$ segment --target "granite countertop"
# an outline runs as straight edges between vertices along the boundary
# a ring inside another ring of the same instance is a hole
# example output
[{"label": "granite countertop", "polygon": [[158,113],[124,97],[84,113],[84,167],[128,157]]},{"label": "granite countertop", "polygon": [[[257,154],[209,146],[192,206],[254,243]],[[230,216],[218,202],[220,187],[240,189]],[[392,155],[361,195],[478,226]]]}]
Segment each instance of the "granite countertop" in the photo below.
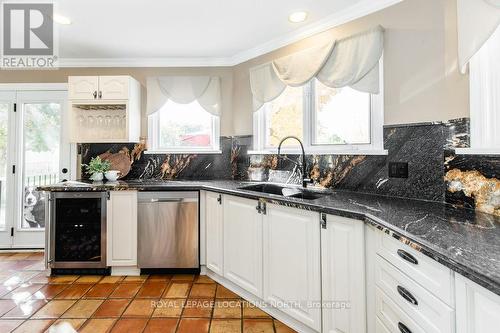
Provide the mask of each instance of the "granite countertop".
[{"label": "granite countertop", "polygon": [[184,190],[207,190],[263,200],[274,203],[364,220],[464,276],[495,293],[500,295],[500,217],[466,209],[454,207],[441,203],[390,197],[343,191],[323,191],[328,194],[316,200],[306,200],[243,190],[238,188],[251,182],[228,181],[120,181],[115,183],[94,184],[88,183],[84,186],[71,186],[53,185],[43,186],[37,189],[45,191],[100,191],[133,189],[141,191]]}]

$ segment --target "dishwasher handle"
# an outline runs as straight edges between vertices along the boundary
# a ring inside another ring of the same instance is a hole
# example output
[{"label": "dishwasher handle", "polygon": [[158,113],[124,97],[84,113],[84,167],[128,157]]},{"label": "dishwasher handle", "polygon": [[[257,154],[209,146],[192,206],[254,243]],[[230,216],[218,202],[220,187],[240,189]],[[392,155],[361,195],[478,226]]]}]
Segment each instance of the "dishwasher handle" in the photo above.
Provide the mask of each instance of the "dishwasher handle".
[{"label": "dishwasher handle", "polygon": [[154,199],[142,200],[137,201],[140,203],[158,203],[175,202],[180,202],[184,200],[185,199],[179,198],[152,198]]}]

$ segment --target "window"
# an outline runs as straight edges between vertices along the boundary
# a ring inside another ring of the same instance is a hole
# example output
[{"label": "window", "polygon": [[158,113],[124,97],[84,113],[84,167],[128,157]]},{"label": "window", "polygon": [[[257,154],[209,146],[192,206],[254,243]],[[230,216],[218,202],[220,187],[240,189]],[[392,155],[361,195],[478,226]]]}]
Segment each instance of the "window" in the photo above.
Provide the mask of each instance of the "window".
[{"label": "window", "polygon": [[160,110],[149,116],[149,149],[152,153],[159,152],[219,152],[219,117],[213,115],[208,112],[196,101],[189,104],[179,104],[169,100]]},{"label": "window", "polygon": [[470,59],[470,110],[471,132],[471,144],[470,148],[460,149],[456,149],[456,153],[469,154],[500,154],[500,61],[500,27],[498,27],[494,33],[476,54]]},{"label": "window", "polygon": [[[298,137],[303,141],[306,151],[310,153],[380,154],[385,154],[383,147],[383,94],[373,95],[361,92],[348,87],[334,89],[326,86],[315,79],[302,87],[287,87],[279,97],[263,106],[254,116],[254,153],[275,153],[280,140],[285,137],[291,135]],[[283,142],[283,151],[291,153],[297,152],[297,143],[291,140]]]}]

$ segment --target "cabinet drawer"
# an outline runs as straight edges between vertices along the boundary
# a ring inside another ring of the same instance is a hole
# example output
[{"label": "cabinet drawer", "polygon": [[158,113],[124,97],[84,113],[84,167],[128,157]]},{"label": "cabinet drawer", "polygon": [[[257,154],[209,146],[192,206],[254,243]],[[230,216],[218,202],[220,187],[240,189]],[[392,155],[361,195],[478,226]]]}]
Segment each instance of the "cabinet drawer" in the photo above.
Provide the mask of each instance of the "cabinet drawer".
[{"label": "cabinet drawer", "polygon": [[377,333],[390,333],[390,331],[386,328],[384,324],[383,325],[381,321],[377,316],[376,320],[375,331]]},{"label": "cabinet drawer", "polygon": [[387,333],[385,332],[398,333],[405,332],[405,328],[410,333],[430,333],[425,331],[407,314],[403,311],[382,291],[378,288],[376,288],[376,332],[379,333]]},{"label": "cabinet drawer", "polygon": [[428,333],[448,333],[454,331],[454,310],[441,301],[389,263],[377,255],[375,269],[375,283],[394,303],[412,318]]},{"label": "cabinet drawer", "polygon": [[450,269],[440,264],[434,260],[393,238],[378,231],[376,250],[377,253],[409,276],[419,284],[450,306],[454,308],[454,298],[453,294],[454,286],[453,274]]}]

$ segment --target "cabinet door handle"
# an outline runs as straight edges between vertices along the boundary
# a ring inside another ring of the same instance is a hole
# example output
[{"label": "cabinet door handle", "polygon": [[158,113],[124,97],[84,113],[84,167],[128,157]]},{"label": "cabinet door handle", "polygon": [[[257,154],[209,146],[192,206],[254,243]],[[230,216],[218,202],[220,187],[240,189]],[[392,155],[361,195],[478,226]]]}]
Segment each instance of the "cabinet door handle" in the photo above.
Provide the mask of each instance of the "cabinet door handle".
[{"label": "cabinet door handle", "polygon": [[412,255],[405,251],[401,249],[399,249],[398,248],[397,253],[400,257],[406,261],[407,261],[415,265],[418,265],[418,260]]},{"label": "cabinet door handle", "polygon": [[221,206],[222,202],[222,197],[219,193],[218,199],[217,197],[217,201]]},{"label": "cabinet door handle", "polygon": [[99,99],[102,99],[102,91],[99,91]]},{"label": "cabinet door handle", "polygon": [[416,299],[408,290],[401,286],[397,286],[397,290],[401,297],[402,297],[407,301],[412,304],[416,306],[418,306],[418,302]]},{"label": "cabinet door handle", "polygon": [[97,97],[97,91],[94,91],[93,96],[95,100]]},{"label": "cabinet door handle", "polygon": [[256,207],[257,212],[260,214],[261,214],[262,210],[261,206],[261,202],[259,201],[257,206]]},{"label": "cabinet door handle", "polygon": [[407,326],[400,322],[398,323],[398,327],[401,333],[412,333],[412,332]]}]

